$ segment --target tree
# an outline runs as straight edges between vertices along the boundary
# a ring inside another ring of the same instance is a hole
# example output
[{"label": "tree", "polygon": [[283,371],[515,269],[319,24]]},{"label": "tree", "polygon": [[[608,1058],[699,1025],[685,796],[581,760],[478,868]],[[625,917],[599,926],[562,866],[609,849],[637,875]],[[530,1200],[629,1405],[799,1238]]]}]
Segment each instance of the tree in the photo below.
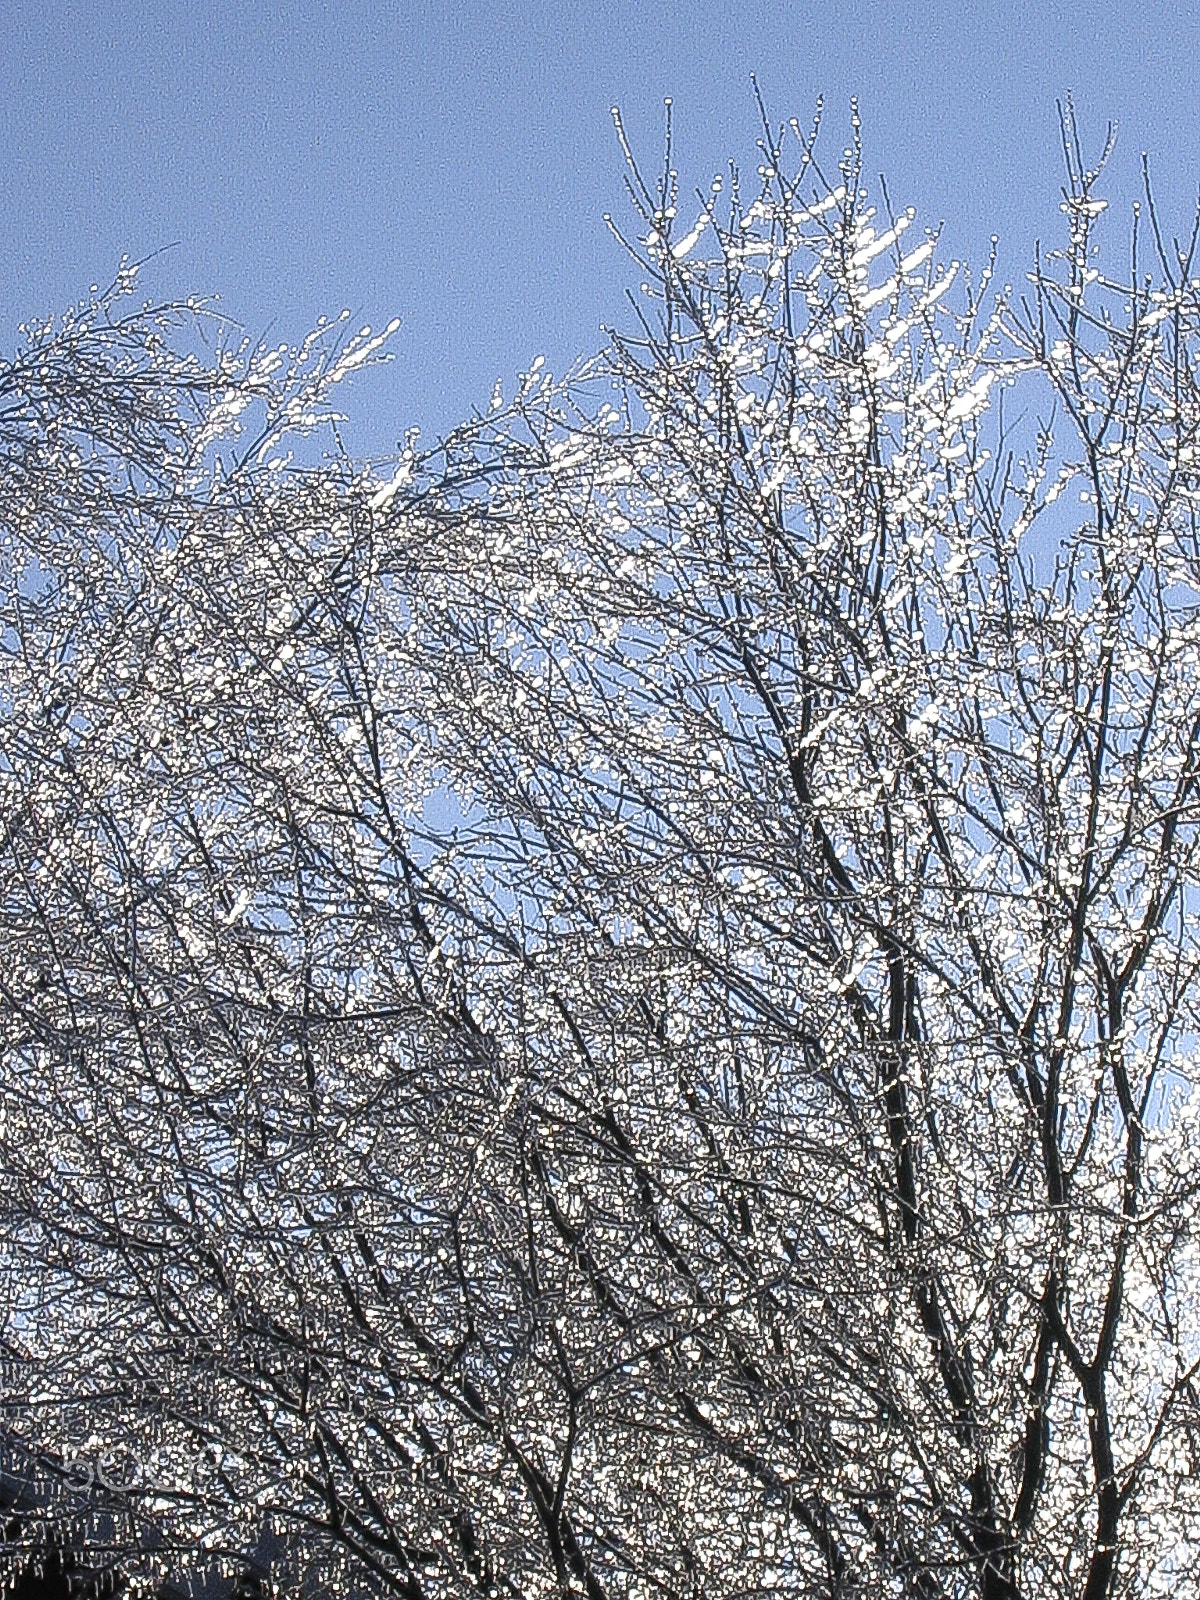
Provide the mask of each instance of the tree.
[{"label": "tree", "polygon": [[92,524],[11,567],[5,622],[5,901],[6,1439],[60,1478],[86,1471],[147,1577],[197,1544],[226,1562],[271,1547],[309,1586],[435,1595],[1141,1596],[1197,1577],[1196,940],[1193,932],[1199,751],[1196,304],[1191,255],[1136,218],[1128,282],[1101,273],[1093,239],[1104,207],[1065,116],[1067,247],[1037,263],[1026,298],[994,297],[866,202],[857,139],[829,180],[801,129],[765,130],[756,183],[715,183],[683,238],[675,172],[649,187],[627,151],[646,307],[640,327],[563,385],[531,371],[514,399],[383,482],[347,469],[205,475],[175,520],[103,528],[104,592],[72,586]]}]

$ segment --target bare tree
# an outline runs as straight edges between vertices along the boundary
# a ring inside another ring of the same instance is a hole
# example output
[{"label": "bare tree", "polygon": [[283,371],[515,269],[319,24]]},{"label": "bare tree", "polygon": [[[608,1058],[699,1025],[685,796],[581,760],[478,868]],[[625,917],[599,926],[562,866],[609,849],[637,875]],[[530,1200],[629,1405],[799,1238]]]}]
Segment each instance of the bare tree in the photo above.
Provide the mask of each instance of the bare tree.
[{"label": "bare tree", "polygon": [[[274,1545],[311,1586],[436,1595],[1144,1596],[1197,1578],[1195,935],[1200,556],[1192,255],[1137,223],[1126,277],[1101,272],[1093,238],[1104,207],[1065,117],[1067,246],[1039,263],[1020,300],[936,264],[936,240],[868,206],[856,143],[827,180],[803,131],[765,127],[756,181],[713,183],[686,229],[671,159],[653,186],[627,157],[644,291],[641,328],[564,385],[530,371],[515,400],[385,481],[338,471],[213,474],[162,529],[85,526],[42,551],[10,516],[4,757],[6,1440],[67,1489],[82,1470],[148,1578],[197,1545],[225,1562]],[[71,587],[91,539],[107,588]]]}]

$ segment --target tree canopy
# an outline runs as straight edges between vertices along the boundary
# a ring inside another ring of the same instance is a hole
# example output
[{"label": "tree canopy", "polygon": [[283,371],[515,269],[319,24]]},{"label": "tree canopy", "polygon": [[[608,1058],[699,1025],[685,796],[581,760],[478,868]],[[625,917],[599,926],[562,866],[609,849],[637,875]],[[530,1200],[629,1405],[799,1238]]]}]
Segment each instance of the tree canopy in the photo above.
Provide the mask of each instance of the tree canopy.
[{"label": "tree canopy", "polygon": [[1066,119],[1065,239],[1016,295],[939,258],[937,238],[864,188],[858,138],[831,173],[799,124],[765,132],[757,176],[718,180],[687,209],[673,168],[646,182],[627,148],[631,251],[643,278],[635,327],[562,382],[538,368],[431,454],[373,469],[289,458],[289,435],[319,427],[334,384],[381,345],[325,327],[298,348],[182,354],[178,307],[123,312],[122,290],[41,329],[0,373],[0,739],[2,1450],[37,1523],[110,1547],[134,1582],[250,1562],[314,1593],[632,1597],[1142,1597],[1197,1578],[1197,786],[1200,781],[1199,300],[1190,249],[1163,243],[1152,204],[1135,217],[1130,265],[1111,273],[1096,252],[1103,203]]}]

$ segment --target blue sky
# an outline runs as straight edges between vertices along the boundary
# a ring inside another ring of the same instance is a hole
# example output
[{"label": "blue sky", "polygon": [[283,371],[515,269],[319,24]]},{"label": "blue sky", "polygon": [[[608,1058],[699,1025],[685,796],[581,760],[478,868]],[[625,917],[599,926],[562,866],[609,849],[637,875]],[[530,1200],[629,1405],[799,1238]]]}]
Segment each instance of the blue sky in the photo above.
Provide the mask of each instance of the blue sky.
[{"label": "blue sky", "polygon": [[749,75],[755,72],[772,112],[808,120],[823,93],[827,150],[834,158],[846,140],[850,96],[860,100],[869,173],[885,172],[895,205],[916,205],[919,223],[944,223],[944,254],[978,261],[998,232],[1003,277],[1018,278],[1037,234],[1052,236],[1058,221],[1057,97],[1073,90],[1084,134],[1097,149],[1110,117],[1121,125],[1110,181],[1109,235],[1120,259],[1144,147],[1171,227],[1186,229],[1200,176],[1200,13],[1133,0],[1013,7],[990,0],[884,3],[676,0],[504,4],[263,3],[0,0],[0,350],[11,351],[19,320],[61,307],[113,272],[119,257],[175,245],[147,271],[148,290],[163,296],[213,292],[250,333],[298,338],[318,316],[350,307],[358,323],[403,318],[392,366],[355,384],[349,443],[382,454],[414,423],[428,442],[540,353],[556,371],[600,343],[600,322],[623,322],[631,269],[603,227],[603,212],[622,213],[621,164],[608,109],[619,102],[636,149],[653,169],[660,158],[664,95],[673,98],[678,167],[689,187],[706,186],[731,153],[752,169],[758,128]]}]

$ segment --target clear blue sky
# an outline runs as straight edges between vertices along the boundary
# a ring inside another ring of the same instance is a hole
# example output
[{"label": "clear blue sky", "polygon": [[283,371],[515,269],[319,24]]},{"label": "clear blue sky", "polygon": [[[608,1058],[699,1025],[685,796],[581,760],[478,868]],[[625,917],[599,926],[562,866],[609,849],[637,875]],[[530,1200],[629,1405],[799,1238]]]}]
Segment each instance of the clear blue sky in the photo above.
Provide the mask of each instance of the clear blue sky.
[{"label": "clear blue sky", "polygon": [[[360,322],[404,318],[392,367],[354,386],[352,445],[382,453],[414,422],[428,438],[487,400],[492,386],[542,352],[556,371],[599,344],[599,323],[624,320],[623,291],[631,273],[600,219],[621,210],[621,165],[608,110],[619,102],[637,149],[656,166],[665,94],[673,96],[678,168],[692,186],[705,185],[731,152],[752,169],[757,125],[749,78],[754,71],[773,112],[808,119],[823,92],[829,153],[845,144],[849,97],[860,97],[869,172],[885,172],[895,205],[916,205],[920,223],[945,222],[945,253],[979,259],[993,230],[1001,235],[1004,276],[1022,271],[1034,236],[1057,225],[1056,97],[1073,90],[1085,133],[1097,148],[1109,117],[1121,123],[1109,194],[1133,199],[1142,148],[1149,149],[1166,215],[1176,230],[1186,228],[1200,175],[1200,14],[1156,0],[1084,0],[1008,6],[992,0],[849,3],[845,0],[683,0],[538,3],[269,3],[0,0],[0,350],[11,350],[20,319],[62,306],[113,271],[119,257],[177,244],[148,275],[155,294],[215,293],[250,332],[299,337],[319,314],[350,307]],[[1107,224],[1124,237],[1127,210]]]}]

